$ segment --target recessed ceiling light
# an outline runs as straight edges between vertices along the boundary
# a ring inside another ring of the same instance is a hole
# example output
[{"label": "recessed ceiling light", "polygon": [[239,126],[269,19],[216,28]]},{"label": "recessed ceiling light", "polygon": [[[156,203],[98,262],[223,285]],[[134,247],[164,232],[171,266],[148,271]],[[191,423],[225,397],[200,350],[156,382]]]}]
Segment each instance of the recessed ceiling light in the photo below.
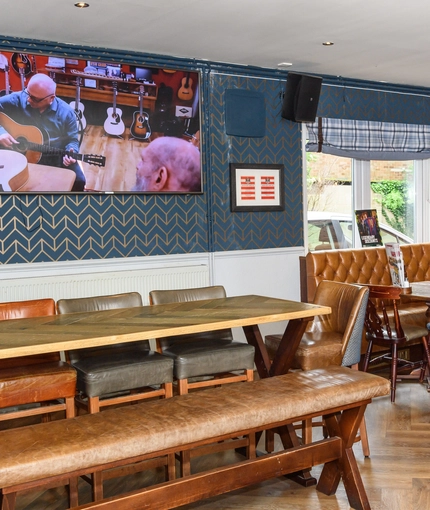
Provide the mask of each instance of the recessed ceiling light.
[{"label": "recessed ceiling light", "polygon": [[278,63],[277,67],[289,67],[293,65],[292,63],[288,62],[280,62],[282,63]]},{"label": "recessed ceiling light", "polygon": [[334,45],[334,42],[328,41],[324,42],[321,44],[325,46],[330,46]]},{"label": "recessed ceiling light", "polygon": [[89,4],[85,2],[78,2],[73,5],[76,7],[81,8],[85,8],[89,7]]}]

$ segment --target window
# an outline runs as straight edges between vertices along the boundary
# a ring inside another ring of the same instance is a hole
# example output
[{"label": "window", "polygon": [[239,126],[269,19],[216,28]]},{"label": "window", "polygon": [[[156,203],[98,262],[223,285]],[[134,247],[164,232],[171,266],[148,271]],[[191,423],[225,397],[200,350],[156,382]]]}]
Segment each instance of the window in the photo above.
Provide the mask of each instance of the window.
[{"label": "window", "polygon": [[355,224],[354,209],[376,208],[383,242],[398,242],[402,244],[414,242],[416,229],[414,219],[416,215],[416,174],[415,167],[418,162],[410,161],[365,161],[320,153],[306,153],[307,215],[307,244],[310,251],[324,249],[347,248],[361,246]]}]

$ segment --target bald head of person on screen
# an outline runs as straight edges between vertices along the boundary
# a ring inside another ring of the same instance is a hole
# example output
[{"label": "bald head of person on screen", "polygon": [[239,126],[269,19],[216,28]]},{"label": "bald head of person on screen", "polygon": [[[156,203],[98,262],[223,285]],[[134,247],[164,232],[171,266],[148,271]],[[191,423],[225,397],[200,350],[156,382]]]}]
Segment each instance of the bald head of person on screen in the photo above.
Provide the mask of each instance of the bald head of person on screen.
[{"label": "bald head of person on screen", "polygon": [[197,192],[201,191],[201,175],[200,152],[190,143],[182,139],[174,137],[161,137],[154,140],[146,147],[141,152],[141,158],[136,168],[136,183],[133,189],[134,191],[157,192]]}]

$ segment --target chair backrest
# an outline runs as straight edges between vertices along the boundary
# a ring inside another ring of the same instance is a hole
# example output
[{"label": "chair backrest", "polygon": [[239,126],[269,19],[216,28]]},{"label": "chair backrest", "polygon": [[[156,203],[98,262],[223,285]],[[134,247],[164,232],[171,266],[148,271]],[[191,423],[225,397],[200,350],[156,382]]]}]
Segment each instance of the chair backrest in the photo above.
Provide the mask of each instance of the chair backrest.
[{"label": "chair backrest", "polygon": [[[138,307],[143,306],[141,295],[137,292],[131,292],[121,294],[69,299],[62,299],[57,301],[57,312],[61,314],[85,312],[92,312],[105,310]],[[86,358],[107,355],[112,355],[113,353],[134,352],[138,350],[149,351],[149,343],[146,339],[138,342],[122,343],[118,344],[87,349],[82,349],[67,351],[66,355],[68,356],[69,361],[73,363]]]},{"label": "chair backrest", "polygon": [[360,361],[361,351],[361,344],[369,292],[368,287],[353,284],[323,280],[318,286],[315,296],[314,303],[323,305],[330,306],[332,310],[331,314],[318,316],[315,319],[311,324],[311,329],[323,332],[334,332],[342,334],[342,365],[349,366],[356,364]]},{"label": "chair backrest", "polygon": [[[4,320],[50,316],[55,315],[55,301],[49,297],[45,299],[41,299],[0,303],[0,320]],[[54,353],[29,356],[0,360],[0,368],[7,368],[34,364],[51,361],[60,361],[60,354],[56,352]]]},{"label": "chair backrest", "polygon": [[[401,287],[376,285],[377,286],[369,286],[369,300],[366,313],[365,325],[366,331],[366,336],[376,340],[386,341],[394,340],[401,342],[406,340],[404,332],[401,323],[397,305],[400,300],[400,295],[402,291]],[[387,310],[387,306],[390,310],[391,321]]]},{"label": "chair backrest", "polygon": [[[153,305],[188,302],[222,298],[226,298],[226,293],[223,286],[214,286],[195,288],[171,290],[156,290],[150,291],[149,296],[150,304]],[[175,343],[181,342],[185,343],[203,339],[208,340],[232,342],[233,338],[231,329],[220,330],[189,335],[183,335],[157,339],[157,347],[160,351]]]}]

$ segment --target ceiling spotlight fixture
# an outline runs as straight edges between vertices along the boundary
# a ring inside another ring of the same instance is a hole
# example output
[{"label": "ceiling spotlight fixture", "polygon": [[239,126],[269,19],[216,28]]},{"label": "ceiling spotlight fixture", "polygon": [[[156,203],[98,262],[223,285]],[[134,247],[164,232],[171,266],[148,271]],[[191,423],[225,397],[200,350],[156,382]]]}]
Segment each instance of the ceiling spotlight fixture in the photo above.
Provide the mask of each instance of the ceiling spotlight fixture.
[{"label": "ceiling spotlight fixture", "polygon": [[80,8],[85,8],[89,7],[89,4],[85,2],[78,2],[74,4],[75,7]]},{"label": "ceiling spotlight fixture", "polygon": [[321,44],[325,46],[330,46],[334,45],[334,42],[328,41],[324,42]]},{"label": "ceiling spotlight fixture", "polygon": [[292,63],[288,62],[280,62],[282,63],[278,63],[277,67],[289,67],[293,65]]}]

